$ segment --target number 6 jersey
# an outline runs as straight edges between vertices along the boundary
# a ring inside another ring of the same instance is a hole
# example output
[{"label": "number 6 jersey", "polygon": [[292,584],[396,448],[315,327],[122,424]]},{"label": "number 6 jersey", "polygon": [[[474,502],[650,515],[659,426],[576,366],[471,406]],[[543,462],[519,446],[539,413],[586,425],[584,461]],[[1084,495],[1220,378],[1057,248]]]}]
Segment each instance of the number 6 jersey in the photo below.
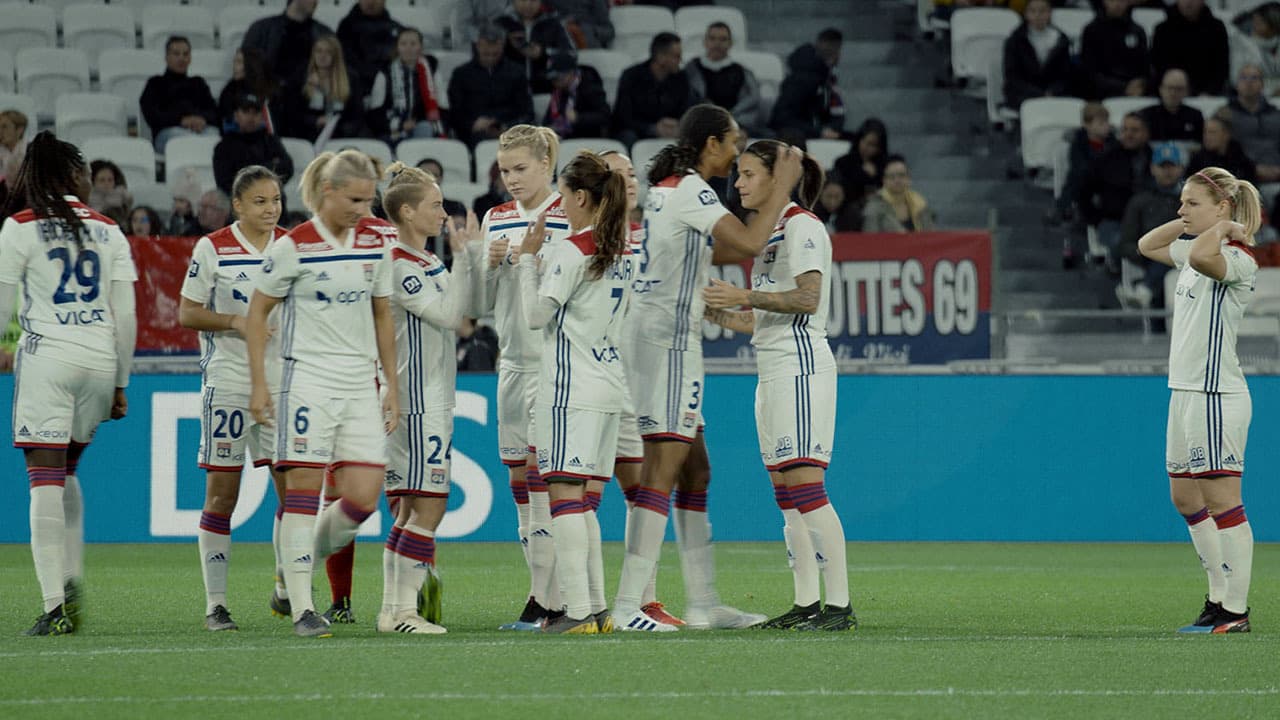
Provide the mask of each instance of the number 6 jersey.
[{"label": "number 6 jersey", "polygon": [[59,222],[38,218],[30,208],[8,218],[0,229],[0,283],[23,286],[19,319],[22,329],[21,350],[24,354],[47,357],[93,370],[116,371],[115,321],[110,309],[110,290],[114,281],[135,282],[137,278],[129,244],[115,222],[79,202],[74,196],[65,197],[85,228],[79,241]]}]

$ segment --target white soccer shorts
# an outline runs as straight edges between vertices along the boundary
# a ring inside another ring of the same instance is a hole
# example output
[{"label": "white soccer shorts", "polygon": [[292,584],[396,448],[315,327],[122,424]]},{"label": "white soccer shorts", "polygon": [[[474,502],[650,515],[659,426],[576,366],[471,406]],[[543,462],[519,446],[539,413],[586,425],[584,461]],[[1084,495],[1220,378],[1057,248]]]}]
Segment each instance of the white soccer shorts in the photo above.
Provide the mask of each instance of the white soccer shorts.
[{"label": "white soccer shorts", "polygon": [[625,358],[629,387],[635,406],[640,435],[645,440],[673,440],[692,443],[700,426],[704,386],[703,358],[700,350],[675,350],[637,340],[632,343],[630,360]]},{"label": "white soccer shorts", "polygon": [[255,467],[270,465],[272,460],[271,452],[274,435],[271,429],[255,422],[249,409],[249,398],[247,394],[222,391],[214,387],[205,387],[202,392],[201,435],[198,453],[198,465],[203,469],[213,471],[238,472],[242,470],[248,455]]},{"label": "white soccer shorts", "polygon": [[535,426],[538,467],[541,477],[548,482],[559,480],[607,480],[613,476],[618,432],[619,414],[572,408],[554,408],[548,405],[540,405],[535,412],[538,420]]},{"label": "white soccer shorts", "polygon": [[390,497],[405,495],[431,497],[448,497],[451,474],[451,449],[453,426],[453,412],[448,407],[411,414],[401,414],[398,426],[387,439],[388,458],[385,476],[385,492]]},{"label": "white soccer shorts", "polygon": [[1166,467],[1170,477],[1193,478],[1229,475],[1239,476],[1243,473],[1246,442],[1252,411],[1251,398],[1248,393],[1208,393],[1184,390],[1172,390],[1167,424]]},{"label": "white soccer shorts", "polygon": [[525,465],[533,437],[530,431],[539,373],[535,371],[523,372],[499,370],[497,394],[498,418],[498,431],[501,462],[509,467]]},{"label": "white soccer shorts", "polygon": [[109,418],[115,389],[115,373],[90,370],[63,363],[47,357],[26,356],[19,348],[16,359],[13,406],[13,442],[15,447],[27,449],[65,449],[71,442],[86,444],[90,442],[99,424]]},{"label": "white soccer shorts", "polygon": [[762,460],[768,470],[780,472],[799,466],[827,467],[831,458],[834,435],[836,400],[836,374],[833,370],[813,375],[786,377],[762,381],[757,386],[755,409],[758,438]]},{"label": "white soccer shorts", "polygon": [[623,409],[619,416],[619,430],[617,440],[616,463],[637,463],[643,461],[643,444],[638,428],[637,417],[634,410],[634,404],[631,399],[629,390],[624,389]]},{"label": "white soccer shorts", "polygon": [[323,391],[294,389],[279,394],[276,406],[276,443],[275,458],[277,465],[285,469],[296,467],[324,468],[330,465],[337,467],[349,464],[386,467],[386,440],[380,400],[375,392],[363,397],[327,397]]}]

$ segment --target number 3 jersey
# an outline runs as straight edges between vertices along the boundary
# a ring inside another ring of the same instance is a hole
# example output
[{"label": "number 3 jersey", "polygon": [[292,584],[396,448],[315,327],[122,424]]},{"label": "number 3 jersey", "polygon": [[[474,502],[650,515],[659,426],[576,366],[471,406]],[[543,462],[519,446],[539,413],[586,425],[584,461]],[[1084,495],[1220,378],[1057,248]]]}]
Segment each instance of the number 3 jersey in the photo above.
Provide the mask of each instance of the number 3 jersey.
[{"label": "number 3 jersey", "polygon": [[0,283],[23,286],[19,322],[23,331],[21,349],[24,354],[47,357],[97,371],[116,372],[115,324],[109,298],[113,281],[135,282],[137,278],[129,244],[115,222],[79,202],[73,195],[64,197],[84,226],[79,242],[58,222],[37,218],[32,209],[24,210],[8,218],[0,229]]},{"label": "number 3 jersey", "polygon": [[809,375],[835,369],[835,362],[827,338],[826,326],[829,311],[832,252],[830,239],[822,220],[792,202],[784,210],[763,253],[755,259],[752,269],[751,290],[767,293],[779,293],[796,289],[796,276],[813,271],[821,272],[820,295],[816,311],[812,314],[780,313],[754,309],[755,327],[751,342],[756,349],[759,378],[765,380],[781,377]]},{"label": "number 3 jersey", "polygon": [[271,245],[263,265],[257,290],[272,297],[285,299],[281,320],[282,389],[299,388],[318,390],[333,397],[356,397],[375,392],[378,360],[371,299],[392,295],[390,245],[394,240],[394,228],[375,218],[364,218],[342,238],[335,237],[317,218],[302,224]]},{"label": "number 3 jersey", "polygon": [[[266,250],[287,232],[282,228],[274,228],[272,242],[260,253],[244,236],[237,222],[199,239],[193,250],[191,263],[181,289],[182,297],[203,306],[216,313],[247,316],[251,297],[260,277]],[[202,381],[205,386],[248,395],[250,388],[246,341],[235,332],[200,331]],[[279,379],[279,342],[278,313],[274,312],[269,324],[275,331],[268,342],[266,354],[266,374],[270,388],[274,391]]]}]

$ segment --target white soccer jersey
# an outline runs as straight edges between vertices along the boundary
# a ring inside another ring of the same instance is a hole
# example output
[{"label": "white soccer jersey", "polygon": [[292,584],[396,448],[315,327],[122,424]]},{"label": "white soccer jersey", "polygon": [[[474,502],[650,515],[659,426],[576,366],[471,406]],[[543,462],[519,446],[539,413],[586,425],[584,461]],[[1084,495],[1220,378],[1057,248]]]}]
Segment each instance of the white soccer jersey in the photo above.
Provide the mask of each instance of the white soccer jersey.
[{"label": "white soccer jersey", "polygon": [[[429,409],[454,407],[457,364],[457,341],[454,329],[433,325],[424,315],[430,307],[444,303],[452,278],[443,262],[431,252],[419,250],[398,242],[391,249],[393,263],[393,297],[400,399],[399,406],[402,413],[421,413]],[[465,262],[458,255],[454,262]]]},{"label": "white soccer jersey", "polygon": [[704,302],[701,292],[708,284],[712,255],[712,230],[717,221],[729,212],[720,202],[714,191],[696,172],[691,171],[683,177],[672,176],[651,187],[646,197],[644,251],[638,264],[638,278],[635,283],[633,330],[637,338],[664,347],[679,350],[700,350]]},{"label": "white soccer jersey", "polygon": [[537,370],[542,346],[541,333],[529,329],[524,320],[520,294],[518,268],[511,252],[497,268],[488,268],[488,247],[495,242],[509,241],[513,252],[522,242],[529,224],[545,211],[547,215],[545,230],[547,243],[569,236],[569,225],[560,203],[560,195],[554,192],[537,208],[526,210],[515,200],[493,207],[485,216],[482,229],[485,246],[483,255],[484,297],[482,312],[493,311],[496,331],[499,337],[499,369],[532,372]]},{"label": "white soccer jersey", "polygon": [[762,380],[790,376],[810,375],[835,368],[835,361],[827,340],[826,326],[828,316],[832,250],[829,236],[824,225],[815,215],[792,203],[786,207],[763,253],[755,259],[752,270],[751,289],[762,292],[778,293],[796,289],[796,276],[813,270],[822,273],[821,292],[816,313],[810,314],[777,313],[758,309],[754,310],[755,327],[751,342],[756,349],[759,376]]},{"label": "white soccer jersey", "polygon": [[543,331],[546,352],[542,356],[538,401],[559,409],[569,407],[612,413],[621,411],[624,392],[623,368],[615,341],[632,274],[632,260],[628,251],[597,279],[590,276],[590,265],[597,247],[588,227],[565,241],[548,244],[543,262],[544,269],[538,292],[538,298],[550,297],[561,306]]},{"label": "white soccer jersey", "polygon": [[1237,335],[1244,311],[1253,296],[1257,265],[1249,248],[1237,242],[1223,245],[1222,252],[1227,268],[1223,281],[1217,281],[1194,270],[1188,262],[1193,238],[1185,236],[1170,245],[1170,255],[1179,271],[1175,296],[1172,300],[1174,312],[1169,361],[1169,388],[1216,393],[1232,393],[1249,392],[1237,355]]},{"label": "white soccer jersey", "polygon": [[359,397],[375,388],[378,358],[372,311],[372,298],[391,296],[391,263],[389,250],[395,230],[377,218],[364,218],[341,239],[335,237],[316,218],[299,226],[270,246],[257,289],[270,297],[285,298],[281,321],[282,390],[301,388],[323,391],[333,397]]},{"label": "white soccer jersey", "polygon": [[87,369],[114,372],[117,367],[115,324],[110,305],[110,293],[113,281],[137,281],[129,243],[114,221],[84,205],[71,195],[66,198],[85,228],[78,243],[59,223],[39,220],[32,210],[24,210],[6,219],[0,230],[0,282],[22,287],[22,303],[19,313],[22,352],[29,356],[48,357]]},{"label": "white soccer jersey", "polygon": [[[191,262],[181,290],[181,296],[218,313],[247,316],[252,293],[257,284],[265,254],[257,250],[244,236],[236,222],[199,239],[194,248]],[[204,386],[246,394],[251,392],[245,339],[232,332],[200,331],[202,382]],[[266,371],[269,387],[274,391],[279,378],[279,336],[277,332],[268,341],[266,356]],[[287,232],[282,228],[275,228],[272,239],[267,248]]]}]

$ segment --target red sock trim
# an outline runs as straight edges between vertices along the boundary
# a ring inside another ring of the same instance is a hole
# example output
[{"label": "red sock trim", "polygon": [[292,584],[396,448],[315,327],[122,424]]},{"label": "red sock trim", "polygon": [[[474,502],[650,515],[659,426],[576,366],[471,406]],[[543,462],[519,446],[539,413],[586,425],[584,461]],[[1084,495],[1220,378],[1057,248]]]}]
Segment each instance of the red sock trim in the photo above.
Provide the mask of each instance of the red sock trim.
[{"label": "red sock trim", "polygon": [[27,469],[30,488],[53,486],[60,487],[65,487],[66,471],[64,467],[46,467],[32,466]]},{"label": "red sock trim", "polygon": [[385,542],[385,549],[395,552],[402,530],[400,526],[393,526],[391,529]]},{"label": "red sock trim", "polygon": [[781,510],[785,510],[796,509],[788,489],[786,485],[773,485],[775,501]]},{"label": "red sock trim", "polygon": [[1210,518],[1210,515],[1206,506],[1192,514],[1182,515],[1188,526],[1193,526]]},{"label": "red sock trim", "polygon": [[670,499],[667,494],[651,488],[645,487],[637,488],[635,503],[636,509],[643,508],[665,516],[669,516],[670,510]]},{"label": "red sock trim", "polygon": [[565,516],[573,514],[579,514],[585,512],[585,502],[581,499],[568,499],[566,500],[553,500],[550,504],[550,513],[553,518]]},{"label": "red sock trim", "polygon": [[528,503],[528,488],[526,479],[511,479],[509,485],[513,499],[517,505],[523,505]]},{"label": "red sock trim", "polygon": [[688,491],[676,490],[674,500],[675,507],[680,510],[696,512],[707,512],[707,491]]},{"label": "red sock trim", "polygon": [[796,508],[802,513],[811,512],[829,504],[829,500],[825,491],[824,483],[819,482],[788,487],[788,492]]},{"label": "red sock trim", "polygon": [[202,512],[199,524],[199,529],[221,535],[229,535],[231,530],[230,525],[230,516],[211,512]]},{"label": "red sock trim", "polygon": [[1213,517],[1219,530],[1224,530],[1247,522],[1244,506],[1240,505]]},{"label": "red sock trim", "polygon": [[528,492],[548,492],[547,482],[544,480],[536,469],[529,467],[526,472],[526,483]]},{"label": "red sock trim", "polygon": [[434,556],[435,542],[433,537],[421,535],[402,528],[395,552],[400,555],[421,562],[425,562],[429,564],[434,564]]},{"label": "red sock trim", "polygon": [[319,509],[320,495],[319,490],[287,489],[285,493],[285,499],[284,512],[297,514],[316,515]]},{"label": "red sock trim", "polygon": [[597,511],[601,503],[602,497],[602,493],[593,491],[587,491],[584,495],[584,501],[587,507],[587,509],[593,512]]}]

